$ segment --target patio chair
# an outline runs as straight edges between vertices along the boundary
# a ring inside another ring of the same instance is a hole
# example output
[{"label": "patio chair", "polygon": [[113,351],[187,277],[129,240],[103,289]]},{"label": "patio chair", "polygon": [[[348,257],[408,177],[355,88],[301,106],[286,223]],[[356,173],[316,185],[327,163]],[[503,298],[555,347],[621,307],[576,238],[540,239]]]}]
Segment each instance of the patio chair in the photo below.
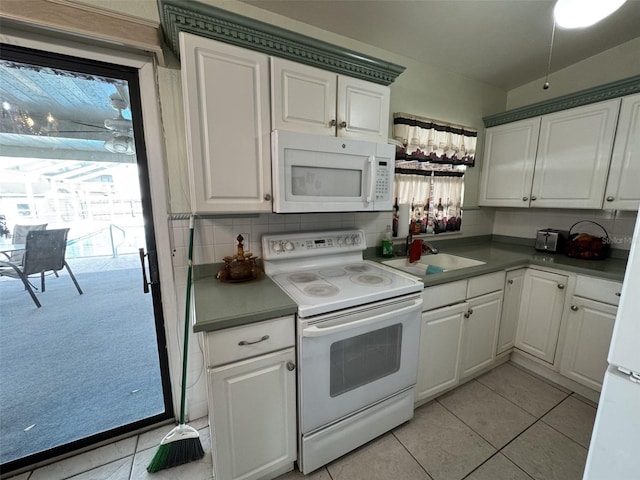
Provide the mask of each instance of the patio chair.
[{"label": "patio chair", "polygon": [[37,298],[29,281],[29,276],[39,274],[41,279],[41,291],[45,292],[45,273],[50,271],[57,274],[62,268],[66,268],[79,293],[84,294],[65,259],[67,237],[69,228],[61,229],[34,231],[29,232],[26,238],[25,245],[23,264],[19,265],[13,262],[0,260],[0,276],[4,276],[21,279],[24,285],[37,307],[42,307]]},{"label": "patio chair", "polygon": [[[45,230],[47,226],[46,222],[45,224],[31,225],[22,225],[16,224],[14,227],[12,237],[12,244],[25,244],[27,235],[31,231],[38,231]],[[24,250],[18,250],[6,254],[9,258],[10,261],[19,265],[22,265],[23,258],[24,254]]]}]

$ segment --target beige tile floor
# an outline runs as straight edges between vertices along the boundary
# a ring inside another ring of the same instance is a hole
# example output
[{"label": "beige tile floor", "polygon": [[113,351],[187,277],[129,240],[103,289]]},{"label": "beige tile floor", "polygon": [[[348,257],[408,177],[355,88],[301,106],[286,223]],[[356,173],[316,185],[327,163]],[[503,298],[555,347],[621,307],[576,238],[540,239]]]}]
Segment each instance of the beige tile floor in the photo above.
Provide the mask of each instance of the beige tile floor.
[{"label": "beige tile floor", "polygon": [[[596,409],[593,403],[560,387],[548,383],[512,364],[507,363],[416,409],[414,419],[305,477],[296,471],[280,476],[278,480],[450,480],[581,480]],[[143,479],[212,480],[210,440],[205,418],[192,424],[199,429],[206,454],[204,460],[149,475],[145,468],[156,451],[158,443],[170,427],[166,427],[133,437],[17,476],[15,480],[139,480]]]}]

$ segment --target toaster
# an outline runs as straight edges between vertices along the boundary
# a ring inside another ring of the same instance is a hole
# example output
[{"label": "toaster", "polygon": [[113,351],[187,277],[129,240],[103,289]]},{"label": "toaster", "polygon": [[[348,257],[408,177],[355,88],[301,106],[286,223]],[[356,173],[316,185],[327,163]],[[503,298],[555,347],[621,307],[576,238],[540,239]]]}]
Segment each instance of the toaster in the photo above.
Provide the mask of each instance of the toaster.
[{"label": "toaster", "polygon": [[551,252],[553,253],[562,252],[564,248],[564,244],[568,235],[568,231],[547,228],[542,230],[537,231],[535,243],[535,249],[539,251]]}]

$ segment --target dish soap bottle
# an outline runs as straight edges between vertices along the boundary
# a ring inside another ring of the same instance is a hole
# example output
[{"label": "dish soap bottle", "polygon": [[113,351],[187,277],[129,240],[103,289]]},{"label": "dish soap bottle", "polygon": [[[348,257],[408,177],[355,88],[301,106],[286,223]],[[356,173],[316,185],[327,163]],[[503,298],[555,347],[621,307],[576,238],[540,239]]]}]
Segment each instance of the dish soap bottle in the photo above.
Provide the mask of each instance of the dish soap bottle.
[{"label": "dish soap bottle", "polygon": [[387,225],[385,232],[383,233],[382,248],[382,257],[389,258],[393,257],[393,248],[392,233],[391,226]]}]

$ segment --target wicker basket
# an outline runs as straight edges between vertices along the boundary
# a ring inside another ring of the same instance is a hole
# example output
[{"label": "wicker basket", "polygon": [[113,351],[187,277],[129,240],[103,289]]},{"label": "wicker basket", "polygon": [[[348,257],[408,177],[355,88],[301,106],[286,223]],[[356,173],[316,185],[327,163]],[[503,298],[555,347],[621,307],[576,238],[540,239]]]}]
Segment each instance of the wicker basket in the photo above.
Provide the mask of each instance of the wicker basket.
[{"label": "wicker basket", "polygon": [[[599,224],[595,222],[586,220],[577,222],[570,228],[566,245],[566,255],[570,257],[582,259],[595,260],[603,259],[607,257],[610,249],[610,240],[607,231]],[[574,227],[582,223],[591,223],[599,227],[604,232],[604,236],[600,237],[585,233],[574,233]]]}]

